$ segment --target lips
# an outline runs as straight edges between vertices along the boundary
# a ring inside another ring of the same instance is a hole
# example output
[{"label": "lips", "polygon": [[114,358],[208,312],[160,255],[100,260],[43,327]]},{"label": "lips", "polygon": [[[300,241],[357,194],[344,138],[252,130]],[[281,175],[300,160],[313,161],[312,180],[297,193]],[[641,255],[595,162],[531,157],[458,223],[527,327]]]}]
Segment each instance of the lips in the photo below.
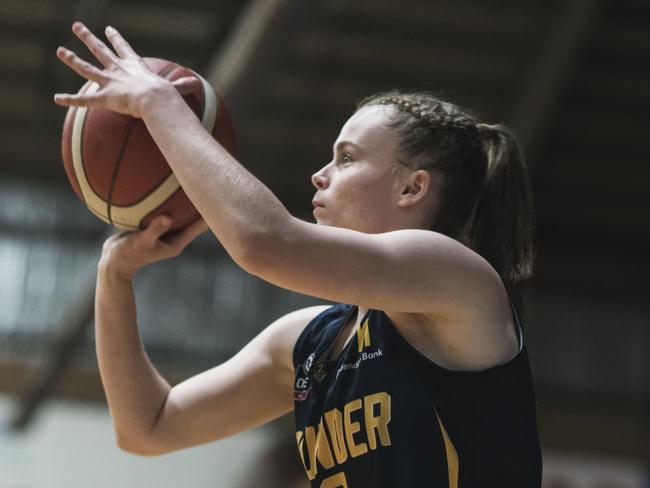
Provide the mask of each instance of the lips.
[{"label": "lips", "polygon": [[320,207],[324,207],[324,204],[321,202],[317,200],[313,200],[312,203],[314,207],[315,208]]}]

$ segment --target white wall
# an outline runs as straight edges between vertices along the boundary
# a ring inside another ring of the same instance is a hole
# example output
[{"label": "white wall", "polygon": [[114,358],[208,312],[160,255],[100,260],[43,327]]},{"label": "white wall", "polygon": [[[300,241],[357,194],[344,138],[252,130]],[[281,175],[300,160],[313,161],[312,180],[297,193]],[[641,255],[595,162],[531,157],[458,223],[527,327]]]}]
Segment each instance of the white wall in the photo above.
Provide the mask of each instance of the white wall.
[{"label": "white wall", "polygon": [[99,405],[53,400],[44,405],[29,429],[23,433],[17,434],[8,430],[5,425],[13,406],[9,398],[0,396],[0,488],[49,488],[157,487],[228,488],[233,486],[246,466],[245,461],[268,442],[268,430],[255,430],[212,444],[153,458],[138,457],[122,452],[116,447],[108,410]]}]

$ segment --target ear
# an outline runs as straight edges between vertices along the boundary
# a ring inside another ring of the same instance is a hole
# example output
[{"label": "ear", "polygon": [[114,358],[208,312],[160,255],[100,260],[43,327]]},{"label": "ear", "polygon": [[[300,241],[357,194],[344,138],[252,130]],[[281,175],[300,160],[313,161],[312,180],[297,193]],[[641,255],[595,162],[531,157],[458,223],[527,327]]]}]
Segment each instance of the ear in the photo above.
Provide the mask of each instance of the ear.
[{"label": "ear", "polygon": [[405,208],[416,204],[426,197],[432,189],[432,176],[427,170],[417,170],[410,173],[405,179],[401,188],[401,193],[398,202],[398,206]]}]

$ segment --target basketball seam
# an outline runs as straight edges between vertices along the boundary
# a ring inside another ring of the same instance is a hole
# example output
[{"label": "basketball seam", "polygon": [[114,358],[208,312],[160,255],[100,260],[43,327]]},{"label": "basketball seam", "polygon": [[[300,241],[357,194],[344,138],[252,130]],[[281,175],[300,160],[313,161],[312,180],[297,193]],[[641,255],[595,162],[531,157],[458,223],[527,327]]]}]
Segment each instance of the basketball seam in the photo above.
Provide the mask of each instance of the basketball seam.
[{"label": "basketball seam", "polygon": [[[128,143],[136,124],[136,119],[133,119],[130,125],[121,148],[112,176],[107,201],[107,215],[111,225],[115,225],[112,217],[112,210],[113,204],[112,200],[118,173],[122,163],[124,154]],[[158,72],[158,76],[164,77],[171,71],[176,68],[176,64],[168,64],[163,69]],[[136,204],[144,199],[156,190],[157,186],[154,186],[151,192],[148,193],[139,200],[130,204],[129,206]],[[168,178],[169,174],[168,172],[161,181],[162,183]]]},{"label": "basketball seam", "polygon": [[112,175],[107,198],[107,215],[111,225],[115,225],[112,218],[112,200],[116,182],[118,173],[121,166],[126,148],[136,124],[136,120],[134,119],[130,121],[130,125],[119,152],[117,161]]},{"label": "basketball seam", "polygon": [[[80,151],[83,155],[83,147],[88,119],[89,111],[90,110],[86,109],[81,129],[81,133],[79,139]],[[92,181],[87,178],[88,187],[98,196],[102,194],[94,186]],[[86,158],[81,157],[81,168],[86,175]],[[75,113],[75,119],[78,115],[79,109]],[[107,206],[107,214],[108,212],[108,202],[106,202]],[[89,84],[88,87],[93,86]]]},{"label": "basketball seam", "polygon": [[[97,205],[101,202],[101,208],[106,210],[106,203],[105,198],[100,196],[95,190],[93,186],[86,176],[85,170],[86,166],[82,151],[83,141],[83,134],[87,123],[86,119],[87,111],[87,107],[78,107],[75,113],[73,124],[71,139],[72,160],[76,177],[82,191],[83,199],[89,208],[95,212],[102,212],[97,208],[93,207],[93,203]],[[96,83],[92,82],[88,82],[82,89],[86,92],[91,91]],[[107,223],[109,222],[106,216],[98,213],[101,219]]]},{"label": "basketball seam", "polygon": [[[178,189],[171,195],[170,196],[166,201],[167,202],[180,192],[182,191],[182,187],[179,185]],[[154,209],[145,215],[142,220],[144,221],[145,220],[154,213],[156,209]],[[194,208],[193,213],[197,215],[198,215],[198,211]],[[187,222],[191,222],[194,220],[190,220]],[[185,219],[188,219],[186,214]],[[193,219],[196,220],[197,216]],[[192,214],[188,214],[190,216],[192,216]],[[179,222],[175,222],[176,225]]]},{"label": "basketball seam", "polygon": [[[114,204],[116,205],[110,204],[113,206],[120,208],[128,208],[134,206],[138,204],[147,198],[153,193],[158,190],[158,189],[169,177],[173,173],[170,171],[164,175],[158,182],[152,185],[152,189],[143,195],[137,200],[132,201],[125,205],[120,205]],[[171,196],[164,200],[167,201]]]}]

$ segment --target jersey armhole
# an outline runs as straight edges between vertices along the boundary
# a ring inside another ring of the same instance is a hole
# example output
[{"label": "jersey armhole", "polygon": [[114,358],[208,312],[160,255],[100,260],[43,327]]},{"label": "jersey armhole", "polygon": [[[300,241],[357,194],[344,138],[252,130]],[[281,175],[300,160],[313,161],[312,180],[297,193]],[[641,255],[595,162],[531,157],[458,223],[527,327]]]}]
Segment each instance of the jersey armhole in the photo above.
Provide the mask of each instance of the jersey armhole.
[{"label": "jersey armhole", "polygon": [[522,325],[518,309],[513,299],[507,286],[505,286],[506,292],[510,304],[511,312],[515,322],[516,332],[518,336],[519,346],[519,352],[523,351],[524,341],[523,327]]},{"label": "jersey armhole", "polygon": [[319,322],[320,322],[323,316],[330,313],[342,305],[338,304],[336,305],[332,305],[316,315],[304,328],[296,340],[293,348],[293,352],[292,356],[294,368],[303,362],[305,358],[301,358],[300,354],[303,348],[304,343],[312,329]]}]

